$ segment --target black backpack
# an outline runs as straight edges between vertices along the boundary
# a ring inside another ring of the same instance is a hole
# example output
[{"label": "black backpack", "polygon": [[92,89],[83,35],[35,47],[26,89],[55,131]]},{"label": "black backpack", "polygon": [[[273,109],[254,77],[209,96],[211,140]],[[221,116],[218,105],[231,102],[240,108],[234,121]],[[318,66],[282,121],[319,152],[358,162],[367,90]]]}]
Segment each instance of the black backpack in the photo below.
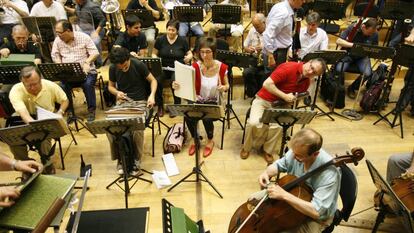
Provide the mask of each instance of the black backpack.
[{"label": "black backpack", "polygon": [[335,72],[329,71],[322,77],[321,86],[321,90],[320,92],[323,99],[327,102],[331,104],[333,103],[336,90],[338,92],[335,105],[335,108],[344,108],[345,106],[345,97],[344,78],[342,74],[338,74]]}]

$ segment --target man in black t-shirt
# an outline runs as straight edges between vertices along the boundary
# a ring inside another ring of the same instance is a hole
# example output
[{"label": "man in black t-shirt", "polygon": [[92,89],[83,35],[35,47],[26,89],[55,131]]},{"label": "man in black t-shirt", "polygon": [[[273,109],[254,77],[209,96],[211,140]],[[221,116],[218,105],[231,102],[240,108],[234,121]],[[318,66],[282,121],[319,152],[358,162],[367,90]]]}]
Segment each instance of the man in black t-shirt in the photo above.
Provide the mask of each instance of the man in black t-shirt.
[{"label": "man in black t-shirt", "polygon": [[22,25],[15,25],[12,30],[12,36],[13,40],[8,42],[4,44],[0,47],[0,55],[3,57],[8,57],[10,53],[11,54],[34,54],[35,56],[34,62],[36,65],[41,63],[42,56],[41,55],[39,48],[34,45],[33,44],[33,43],[28,42],[29,34],[29,33],[26,27]]},{"label": "man in black t-shirt", "polygon": [[[116,96],[117,104],[127,101],[132,103],[146,102],[147,108],[152,108],[155,103],[155,94],[157,87],[157,81],[149,71],[145,64],[135,58],[130,58],[129,52],[126,48],[118,47],[114,47],[111,51],[109,56],[111,63],[109,70],[109,78],[108,89],[112,94]],[[143,131],[133,131],[131,141],[133,142],[137,153],[135,155],[134,162],[131,173],[133,176],[139,173],[139,162],[143,153],[144,137]],[[122,164],[120,163],[118,151],[115,149],[115,145],[113,143],[114,137],[107,135],[110,142],[112,160],[118,159],[117,170],[119,174],[123,174]]]},{"label": "man in black t-shirt", "polygon": [[[162,12],[157,5],[156,1],[154,0],[130,0],[127,6],[127,10],[138,10],[136,9],[144,10],[148,10],[154,18],[154,21],[162,20],[163,16]],[[148,55],[151,56],[155,41],[156,37],[156,25],[151,26],[146,28],[143,28],[142,31],[145,35],[148,43]]]},{"label": "man in black t-shirt", "polygon": [[142,22],[137,16],[133,15],[128,15],[125,20],[126,26],[126,31],[118,35],[118,36],[115,42],[115,46],[120,46],[128,49],[131,55],[135,57],[145,57],[147,53],[147,48],[148,46],[145,35],[141,32],[141,28]]},{"label": "man in black t-shirt", "polygon": [[[377,19],[371,18],[367,18],[362,22],[361,26],[357,30],[352,42],[347,41],[348,37],[352,30],[355,24],[350,25],[346,30],[341,33],[340,38],[337,39],[336,44],[340,46],[348,51],[352,48],[354,43],[357,43],[371,45],[378,45]],[[351,64],[357,65],[359,70],[363,75],[365,79],[371,78],[372,74],[372,70],[370,61],[370,57],[359,57],[350,55],[346,55],[336,66],[336,72],[346,71]],[[362,80],[360,75],[348,88],[347,93],[350,98],[354,98]]]}]

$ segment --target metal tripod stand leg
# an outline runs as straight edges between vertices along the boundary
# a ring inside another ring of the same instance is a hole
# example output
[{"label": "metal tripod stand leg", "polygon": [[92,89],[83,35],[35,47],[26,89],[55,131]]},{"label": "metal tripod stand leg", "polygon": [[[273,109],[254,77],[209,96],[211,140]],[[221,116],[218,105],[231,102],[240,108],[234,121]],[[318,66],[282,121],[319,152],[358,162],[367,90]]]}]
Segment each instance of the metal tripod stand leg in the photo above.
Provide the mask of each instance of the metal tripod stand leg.
[{"label": "metal tripod stand leg", "polygon": [[[81,118],[78,117],[74,115],[75,116],[70,117],[70,119],[68,119],[68,124],[74,123],[75,124],[75,128],[77,132],[82,129],[86,129],[90,134],[96,138],[98,137],[85,125],[81,119]],[[82,125],[82,128],[79,128],[78,123]],[[75,144],[77,144],[76,142]]]},{"label": "metal tripod stand leg", "polygon": [[318,95],[319,88],[321,80],[321,76],[318,76],[315,91],[311,107],[312,112],[315,108],[319,110],[319,112],[317,116],[326,116],[332,120],[333,122],[334,120],[334,118],[328,114],[328,113],[323,110],[316,104],[316,100]]},{"label": "metal tripod stand leg", "polygon": [[[401,111],[396,110],[396,108],[394,108],[394,109],[383,116],[378,113],[380,116],[380,118],[372,124],[374,125],[383,120],[388,124],[391,128],[392,129],[399,125],[400,127],[401,138],[404,138],[403,121],[402,115]],[[391,122],[388,118],[388,116],[392,114],[394,117],[392,121]],[[398,125],[397,123],[397,117],[399,121]]]},{"label": "metal tripod stand leg", "polygon": [[[203,173],[200,167],[205,162],[199,163],[199,159],[200,141],[197,130],[197,126],[199,119],[196,120],[191,120],[191,124],[195,125],[194,126],[194,140],[196,148],[195,161],[195,167],[193,167],[192,171],[167,190],[167,192],[169,192],[177,186],[183,182],[198,182],[203,181],[208,183],[219,196],[220,198],[224,198],[218,190],[212,183]],[[186,180],[192,175],[194,174],[196,175],[196,179],[194,180]],[[204,179],[200,179],[200,175],[202,178]]]},{"label": "metal tripod stand leg", "polygon": [[[231,98],[233,91],[233,81],[232,77],[229,77],[229,83],[230,87],[229,90],[227,94],[227,100],[225,114],[225,121],[227,121],[227,126],[229,130],[230,128],[230,120],[235,119],[236,119],[242,130],[244,130],[244,128],[239,118],[235,112],[232,106],[231,102]],[[233,116],[235,117],[231,117],[231,114],[235,115]]]}]

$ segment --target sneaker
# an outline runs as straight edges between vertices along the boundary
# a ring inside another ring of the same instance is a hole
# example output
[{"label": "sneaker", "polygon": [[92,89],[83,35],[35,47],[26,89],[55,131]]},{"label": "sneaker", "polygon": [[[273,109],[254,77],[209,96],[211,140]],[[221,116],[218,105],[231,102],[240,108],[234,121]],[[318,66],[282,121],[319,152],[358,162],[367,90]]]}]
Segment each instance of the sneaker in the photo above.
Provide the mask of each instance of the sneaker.
[{"label": "sneaker", "polygon": [[95,119],[95,111],[90,111],[87,116],[87,121],[90,122],[94,121]]},{"label": "sneaker", "polygon": [[118,161],[116,168],[117,172],[119,175],[123,175],[124,174],[123,167],[121,163],[121,162]]},{"label": "sneaker", "polygon": [[130,175],[135,176],[136,176],[140,174],[140,170],[139,161],[135,160],[134,165],[133,163],[132,169],[130,173]]}]

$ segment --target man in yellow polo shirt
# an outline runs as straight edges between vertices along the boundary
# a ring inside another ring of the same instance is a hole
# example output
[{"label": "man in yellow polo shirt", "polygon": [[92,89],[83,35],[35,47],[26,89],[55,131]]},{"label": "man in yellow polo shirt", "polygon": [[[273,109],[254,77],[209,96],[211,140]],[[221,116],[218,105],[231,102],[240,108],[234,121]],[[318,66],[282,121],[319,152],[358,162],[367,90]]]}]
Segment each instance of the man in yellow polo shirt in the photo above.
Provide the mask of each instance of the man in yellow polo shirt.
[{"label": "man in yellow polo shirt", "polygon": [[[15,84],[10,91],[9,98],[12,105],[16,112],[26,124],[34,120],[31,116],[36,114],[36,105],[49,111],[54,112],[56,103],[60,104],[60,107],[57,113],[63,115],[68,106],[69,102],[65,93],[60,86],[55,83],[48,80],[42,79],[40,72],[36,67],[32,66],[24,67],[20,74],[20,83]],[[28,156],[27,145],[22,146],[11,146],[10,149],[16,160],[29,160]],[[44,155],[49,154],[51,147],[51,140],[45,140],[41,145],[40,153]],[[54,173],[54,168],[53,164],[50,166],[45,168],[45,173]]]}]

